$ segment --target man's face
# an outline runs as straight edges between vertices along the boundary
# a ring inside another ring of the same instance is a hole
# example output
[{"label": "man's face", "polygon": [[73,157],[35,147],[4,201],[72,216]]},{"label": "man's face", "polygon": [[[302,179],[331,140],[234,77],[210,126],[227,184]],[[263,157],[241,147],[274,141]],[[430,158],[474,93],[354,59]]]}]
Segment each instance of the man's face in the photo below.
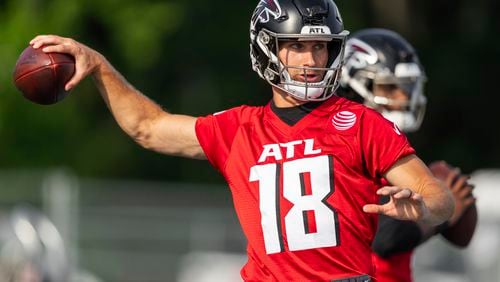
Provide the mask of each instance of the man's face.
[{"label": "man's face", "polygon": [[[280,43],[279,58],[284,65],[288,66],[301,67],[324,68],[326,67],[328,60],[328,49],[327,42],[319,41],[284,41]],[[324,70],[309,70],[305,71],[299,68],[292,68],[288,67],[287,70],[293,80],[303,82],[307,82],[311,83],[316,82],[320,82],[323,78],[326,71]]]},{"label": "man's face", "polygon": [[408,102],[408,96],[401,88],[394,84],[373,84],[373,94],[377,97],[381,97],[389,99],[391,103],[383,106],[385,110],[394,111],[403,111],[406,106]]}]

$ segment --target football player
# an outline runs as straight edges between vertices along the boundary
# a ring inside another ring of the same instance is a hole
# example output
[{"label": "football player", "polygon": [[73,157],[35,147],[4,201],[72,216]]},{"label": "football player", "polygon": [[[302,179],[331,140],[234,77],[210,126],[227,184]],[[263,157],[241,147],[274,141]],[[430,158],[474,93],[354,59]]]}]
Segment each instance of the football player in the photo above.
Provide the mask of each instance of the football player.
[{"label": "football player", "polygon": [[[346,60],[341,81],[340,95],[362,103],[380,112],[383,116],[397,124],[400,129],[406,132],[412,132],[419,129],[424,116],[427,101],[423,91],[426,76],[415,50],[405,39],[395,32],[384,29],[365,29],[354,33],[346,43]],[[473,235],[477,221],[477,213],[471,185],[467,183],[468,176],[460,174],[459,170],[451,168],[444,162],[435,162],[429,166],[436,177],[440,178],[453,193],[455,201],[455,209],[452,217],[446,222],[439,226],[428,226],[414,222],[397,220],[383,215],[379,216],[379,225],[373,245],[377,281],[384,282],[407,282],[412,281],[411,267],[411,259],[414,248],[435,234],[441,234],[450,242],[459,247],[464,247],[468,245]]]},{"label": "football player", "polygon": [[[76,58],[76,73],[66,86],[70,90],[87,75],[92,76],[108,107],[123,130],[142,146],[166,154],[207,160],[222,173],[230,187],[236,212],[248,243],[247,249],[248,261],[240,271],[244,281],[370,281],[372,272],[371,244],[376,228],[377,214],[434,225],[441,224],[451,216],[454,206],[451,193],[432,176],[402,133],[378,113],[359,104],[334,95],[339,83],[347,33],[335,3],[331,0],[261,0],[254,11],[250,25],[250,55],[253,69],[271,86],[272,100],[265,106],[241,106],[199,118],[167,112],[133,87],[96,51],[74,40],[51,35],[36,36],[31,42],[34,48],[43,46],[43,51],[69,53]],[[378,205],[378,195],[389,195],[392,201]],[[387,179],[391,185],[381,187],[382,179]]]}]

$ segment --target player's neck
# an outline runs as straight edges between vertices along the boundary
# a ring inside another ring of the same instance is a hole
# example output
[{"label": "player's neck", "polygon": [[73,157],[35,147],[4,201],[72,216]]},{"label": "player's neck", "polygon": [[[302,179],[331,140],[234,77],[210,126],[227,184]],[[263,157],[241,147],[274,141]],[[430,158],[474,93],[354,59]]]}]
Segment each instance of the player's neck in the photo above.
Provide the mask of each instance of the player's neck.
[{"label": "player's neck", "polygon": [[270,108],[275,114],[277,116],[284,122],[291,126],[296,124],[302,119],[316,108],[320,106],[324,101],[308,102],[297,106],[287,107],[277,107],[273,99],[270,104]]}]

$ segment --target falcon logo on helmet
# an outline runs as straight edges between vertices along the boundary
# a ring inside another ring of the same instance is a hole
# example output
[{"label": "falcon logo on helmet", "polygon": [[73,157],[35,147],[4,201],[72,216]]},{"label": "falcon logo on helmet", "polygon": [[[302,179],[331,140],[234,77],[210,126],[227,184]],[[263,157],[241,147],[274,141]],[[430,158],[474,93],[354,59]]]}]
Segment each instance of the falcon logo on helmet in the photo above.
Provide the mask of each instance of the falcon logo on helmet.
[{"label": "falcon logo on helmet", "polygon": [[360,40],[355,38],[351,38],[346,45],[346,60],[350,60],[350,64],[345,67],[363,68],[369,65],[375,64],[378,60],[378,56],[376,51],[369,45]]},{"label": "falcon logo on helmet", "polygon": [[282,16],[282,12],[281,7],[278,1],[274,0],[261,0],[257,6],[252,17],[252,26],[255,26],[257,22],[266,23],[270,20],[271,16],[275,19],[277,19]]}]

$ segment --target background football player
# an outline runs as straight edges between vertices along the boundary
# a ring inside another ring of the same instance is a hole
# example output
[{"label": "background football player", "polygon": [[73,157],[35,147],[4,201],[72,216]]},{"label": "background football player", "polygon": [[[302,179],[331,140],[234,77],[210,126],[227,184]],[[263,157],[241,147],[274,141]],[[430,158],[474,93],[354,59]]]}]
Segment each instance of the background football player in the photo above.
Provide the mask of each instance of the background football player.
[{"label": "background football player", "polygon": [[[400,129],[406,132],[413,132],[419,129],[424,117],[427,100],[423,92],[426,75],[415,50],[405,39],[395,32],[384,29],[366,29],[355,32],[346,43],[346,60],[341,81],[340,95],[364,104],[379,111],[383,116],[397,124]],[[475,199],[472,193],[472,186],[467,183],[468,176],[460,174],[459,169],[453,168],[443,161],[432,163],[429,167],[436,177],[440,178],[453,193],[455,200],[455,208],[453,216],[445,224],[434,227],[407,221],[401,221],[381,215],[377,232],[373,245],[377,281],[395,281],[404,282],[412,280],[411,269],[411,258],[414,248],[432,236],[440,233],[450,242],[456,246],[463,247],[468,245],[473,235],[477,221],[477,213],[475,205]]]}]

